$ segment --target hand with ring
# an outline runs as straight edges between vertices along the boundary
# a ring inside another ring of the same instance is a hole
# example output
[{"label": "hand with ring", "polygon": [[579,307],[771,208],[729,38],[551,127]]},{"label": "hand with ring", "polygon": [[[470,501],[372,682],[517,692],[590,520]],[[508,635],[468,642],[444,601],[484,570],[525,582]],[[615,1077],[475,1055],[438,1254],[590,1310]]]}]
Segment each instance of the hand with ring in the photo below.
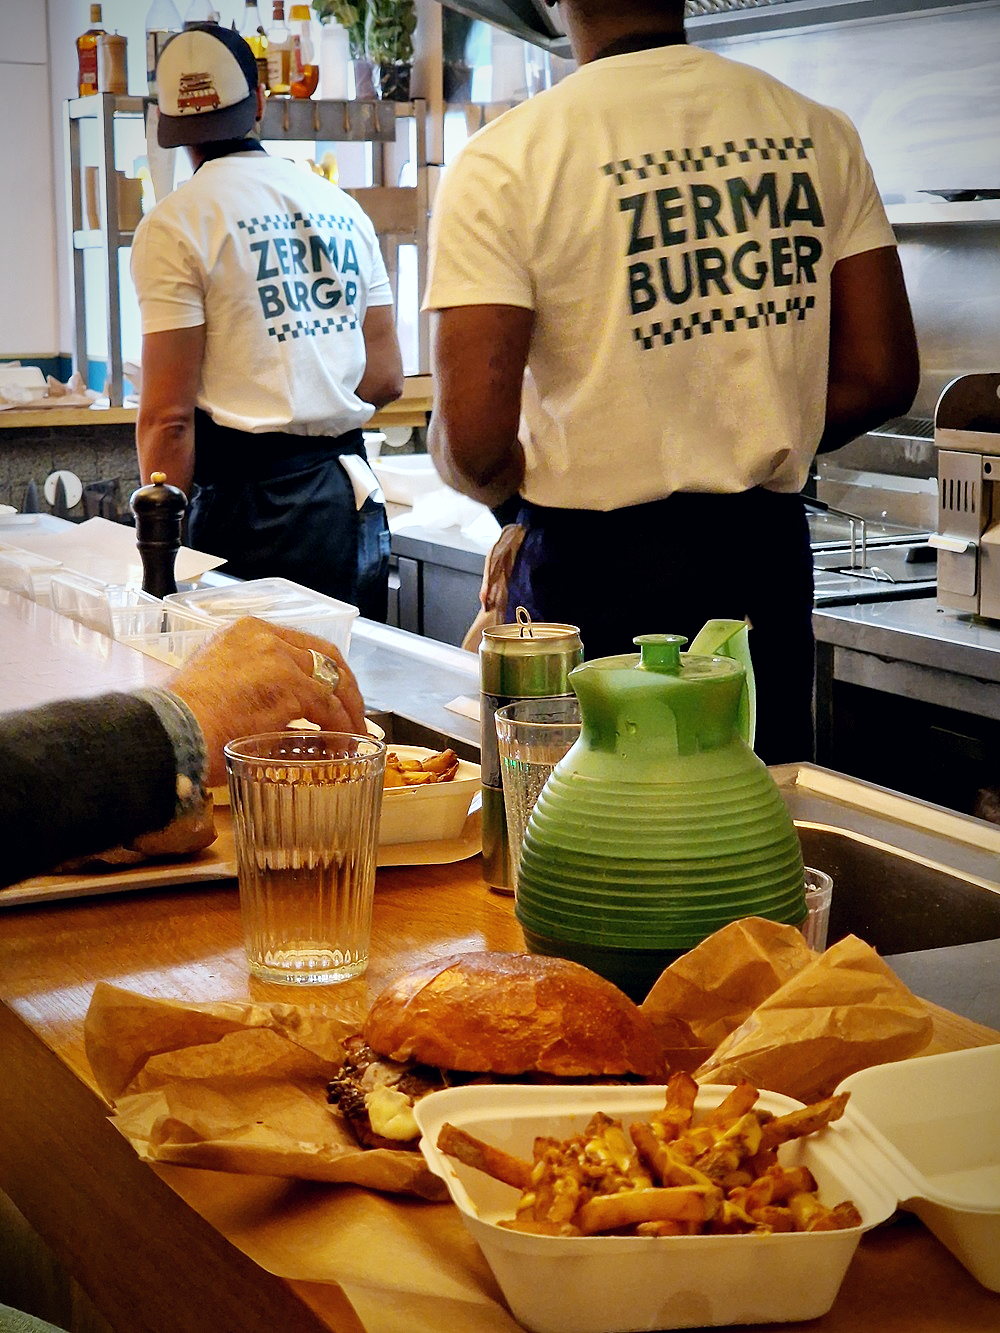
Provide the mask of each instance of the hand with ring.
[{"label": "hand with ring", "polygon": [[322,729],[365,734],[364,702],[354,674],[335,645],[314,635],[247,617],[218,632],[168,683],[168,688],[186,702],[194,713],[204,734],[208,758],[206,786],[224,785],[226,779],[222,746],[238,736],[281,730],[294,718],[306,718]]},{"label": "hand with ring", "polygon": [[309,649],[312,660],[312,674],[314,678],[329,686],[333,691],[337,690],[341,677],[341,672],[335,661],[329,656],[314,649]]}]

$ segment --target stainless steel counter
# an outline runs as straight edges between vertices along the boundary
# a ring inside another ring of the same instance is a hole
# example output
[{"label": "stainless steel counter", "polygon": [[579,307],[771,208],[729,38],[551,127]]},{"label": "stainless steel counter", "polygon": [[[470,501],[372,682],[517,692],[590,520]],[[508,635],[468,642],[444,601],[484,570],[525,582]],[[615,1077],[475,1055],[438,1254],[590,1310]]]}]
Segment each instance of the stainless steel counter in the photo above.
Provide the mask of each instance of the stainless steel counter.
[{"label": "stainless steel counter", "polygon": [[832,680],[847,682],[991,719],[1000,718],[1000,626],[938,607],[934,599],[915,599],[816,609],[813,617],[817,641],[817,698],[823,699]]}]

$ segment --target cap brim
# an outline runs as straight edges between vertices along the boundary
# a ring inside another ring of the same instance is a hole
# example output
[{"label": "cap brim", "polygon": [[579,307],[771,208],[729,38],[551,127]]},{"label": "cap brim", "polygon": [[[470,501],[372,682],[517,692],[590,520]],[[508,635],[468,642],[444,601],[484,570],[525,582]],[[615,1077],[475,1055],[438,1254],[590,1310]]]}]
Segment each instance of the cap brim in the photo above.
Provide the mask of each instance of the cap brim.
[{"label": "cap brim", "polygon": [[161,112],[158,118],[157,138],[160,147],[169,148],[245,138],[253,128],[256,121],[256,93],[251,93],[246,99],[230,107],[213,111],[173,116],[165,115]]}]

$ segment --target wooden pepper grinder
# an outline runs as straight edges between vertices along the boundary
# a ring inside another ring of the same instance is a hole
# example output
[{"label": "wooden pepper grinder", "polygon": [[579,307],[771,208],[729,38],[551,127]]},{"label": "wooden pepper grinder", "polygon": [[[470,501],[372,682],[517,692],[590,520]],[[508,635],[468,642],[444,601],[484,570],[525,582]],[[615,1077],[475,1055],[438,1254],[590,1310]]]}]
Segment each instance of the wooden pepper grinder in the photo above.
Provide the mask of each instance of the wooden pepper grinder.
[{"label": "wooden pepper grinder", "polygon": [[181,544],[181,527],[188,499],[181,489],[168,484],[164,472],[153,472],[151,476],[151,483],[134,491],[130,499],[130,508],[136,519],[137,545],[143,564],[142,590],[160,599],[177,591],[174,571],[176,554]]}]

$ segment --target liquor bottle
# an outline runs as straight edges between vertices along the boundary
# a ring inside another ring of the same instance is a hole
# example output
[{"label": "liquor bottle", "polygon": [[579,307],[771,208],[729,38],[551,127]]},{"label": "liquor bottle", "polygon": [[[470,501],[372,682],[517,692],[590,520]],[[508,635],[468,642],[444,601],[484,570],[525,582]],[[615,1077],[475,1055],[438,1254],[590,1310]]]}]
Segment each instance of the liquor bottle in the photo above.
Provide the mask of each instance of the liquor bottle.
[{"label": "liquor bottle", "polygon": [[272,25],[267,32],[268,91],[273,95],[288,95],[290,91],[292,48],[292,35],[285,22],[284,7],[283,0],[274,0]]},{"label": "liquor bottle", "polygon": [[255,0],[246,0],[241,34],[253,53],[258,67],[258,82],[268,86],[267,49],[268,40],[261,23],[258,5]]},{"label": "liquor bottle", "polygon": [[294,67],[291,83],[291,93],[294,98],[309,98],[315,92],[319,82],[319,65],[314,52],[312,36],[312,26],[309,6],[305,4],[293,4],[290,11],[290,28],[293,39],[293,55]]},{"label": "liquor bottle", "polygon": [[210,0],[192,0],[184,18],[183,27],[186,29],[202,23],[217,23],[219,19],[219,14]]},{"label": "liquor bottle", "polygon": [[90,4],[90,28],[76,39],[76,45],[78,56],[78,96],[94,95],[99,91],[98,68],[98,38],[106,32],[102,25],[102,4]]},{"label": "liquor bottle", "polygon": [[152,0],[145,23],[146,59],[148,90],[150,98],[155,98],[157,94],[155,71],[161,50],[172,35],[182,29],[180,16],[172,0]]},{"label": "liquor bottle", "polygon": [[305,4],[292,4],[289,14],[289,28],[293,41],[291,68],[291,82],[302,81],[307,78],[306,69],[314,65],[310,13],[309,6]]}]

